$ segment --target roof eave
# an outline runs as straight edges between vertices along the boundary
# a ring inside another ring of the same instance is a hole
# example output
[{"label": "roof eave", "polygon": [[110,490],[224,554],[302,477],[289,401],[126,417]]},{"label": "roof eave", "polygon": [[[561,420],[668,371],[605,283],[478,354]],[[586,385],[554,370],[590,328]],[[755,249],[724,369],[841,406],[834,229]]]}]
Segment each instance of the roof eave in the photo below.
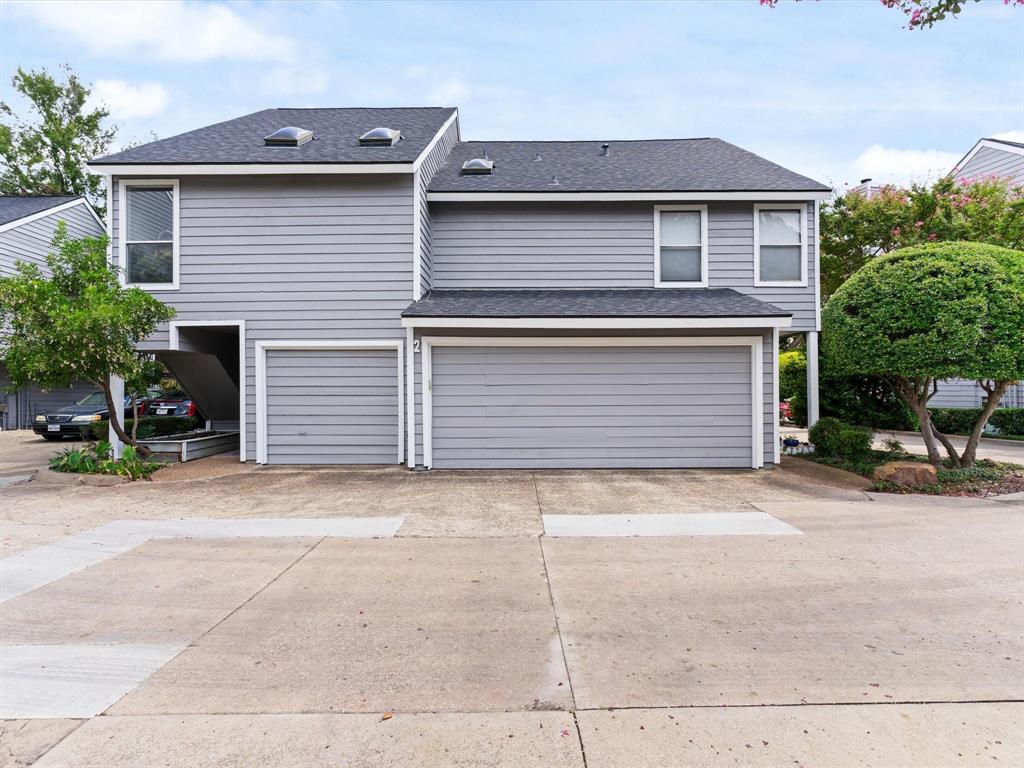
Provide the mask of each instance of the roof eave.
[{"label": "roof eave", "polygon": [[504,317],[454,316],[410,316],[402,314],[402,326],[415,329],[434,328],[520,329],[722,329],[731,328],[789,328],[792,324],[792,316],[788,314],[778,315],[681,316],[559,316],[555,317],[533,316]]}]

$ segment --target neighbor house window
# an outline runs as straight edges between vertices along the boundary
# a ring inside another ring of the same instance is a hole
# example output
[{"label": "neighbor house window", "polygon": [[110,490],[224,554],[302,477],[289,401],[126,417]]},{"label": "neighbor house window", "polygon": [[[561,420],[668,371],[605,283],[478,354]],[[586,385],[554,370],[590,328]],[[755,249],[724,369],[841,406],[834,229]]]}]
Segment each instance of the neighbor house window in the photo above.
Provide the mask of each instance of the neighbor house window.
[{"label": "neighbor house window", "polygon": [[754,205],[755,266],[755,285],[807,285],[806,269],[807,262],[806,247],[806,207],[802,205]]},{"label": "neighbor house window", "polygon": [[122,205],[121,228],[121,246],[123,277],[126,284],[156,289],[176,288],[178,280],[178,216],[177,181],[147,181],[143,182],[122,182],[120,201]]},{"label": "neighbor house window", "polygon": [[707,206],[656,206],[655,211],[655,285],[659,287],[707,287]]}]

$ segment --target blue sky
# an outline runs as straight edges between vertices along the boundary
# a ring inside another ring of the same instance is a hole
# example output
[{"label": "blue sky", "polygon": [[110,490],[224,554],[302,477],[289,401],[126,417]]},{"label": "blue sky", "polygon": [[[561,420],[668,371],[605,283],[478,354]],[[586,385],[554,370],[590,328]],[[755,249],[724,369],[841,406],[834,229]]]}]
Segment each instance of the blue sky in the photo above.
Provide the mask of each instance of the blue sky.
[{"label": "blue sky", "polygon": [[464,139],[606,139],[719,136],[822,181],[839,185],[862,178],[904,181],[947,170],[979,137],[995,135],[1024,141],[1024,8],[1005,7],[1002,0],[968,3],[962,15],[925,31],[906,31],[905,17],[873,0],[783,0],[775,9],[761,8],[756,1],[657,3],[471,3],[223,2],[79,3],[0,2],[0,96],[17,107],[9,82],[16,67],[38,68],[70,63],[111,109],[123,142],[162,137],[271,106],[459,105]]}]

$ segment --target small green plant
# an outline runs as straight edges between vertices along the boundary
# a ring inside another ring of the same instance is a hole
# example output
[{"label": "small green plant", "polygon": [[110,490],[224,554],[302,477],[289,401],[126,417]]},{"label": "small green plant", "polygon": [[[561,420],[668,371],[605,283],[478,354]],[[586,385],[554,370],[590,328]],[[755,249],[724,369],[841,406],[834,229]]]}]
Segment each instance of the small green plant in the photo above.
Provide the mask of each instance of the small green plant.
[{"label": "small green plant", "polygon": [[891,437],[886,439],[883,443],[886,452],[895,457],[903,456],[907,453],[903,444],[896,437]]},{"label": "small green plant", "polygon": [[870,455],[874,432],[868,428],[851,426],[831,417],[823,417],[809,431],[810,442],[815,446],[815,453],[822,457],[846,459],[858,461]]},{"label": "small green plant", "polygon": [[[194,430],[199,424],[199,420],[194,417],[157,416],[159,417],[141,417],[138,421],[137,440],[144,440],[185,433]],[[88,439],[105,440],[108,434],[109,421],[104,420],[91,423],[82,434]],[[130,418],[125,420],[124,429],[129,432],[133,431],[134,421]]]},{"label": "small green plant", "polygon": [[110,442],[103,441],[87,448],[69,448],[50,459],[49,465],[52,471],[81,474],[98,474],[115,475],[132,480],[147,479],[162,465],[157,462],[146,461],[139,456],[135,446],[124,446],[121,459],[113,458]]}]

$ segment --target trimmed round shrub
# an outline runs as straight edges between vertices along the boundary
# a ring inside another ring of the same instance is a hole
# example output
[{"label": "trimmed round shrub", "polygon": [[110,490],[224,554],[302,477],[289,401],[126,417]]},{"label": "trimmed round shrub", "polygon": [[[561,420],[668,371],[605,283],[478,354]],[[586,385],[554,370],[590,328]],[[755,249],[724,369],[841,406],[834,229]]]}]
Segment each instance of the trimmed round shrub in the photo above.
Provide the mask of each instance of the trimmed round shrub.
[{"label": "trimmed round shrub", "polygon": [[819,455],[832,457],[839,456],[843,429],[848,427],[837,419],[830,417],[822,417],[809,429],[809,440],[814,445],[815,451]]}]

